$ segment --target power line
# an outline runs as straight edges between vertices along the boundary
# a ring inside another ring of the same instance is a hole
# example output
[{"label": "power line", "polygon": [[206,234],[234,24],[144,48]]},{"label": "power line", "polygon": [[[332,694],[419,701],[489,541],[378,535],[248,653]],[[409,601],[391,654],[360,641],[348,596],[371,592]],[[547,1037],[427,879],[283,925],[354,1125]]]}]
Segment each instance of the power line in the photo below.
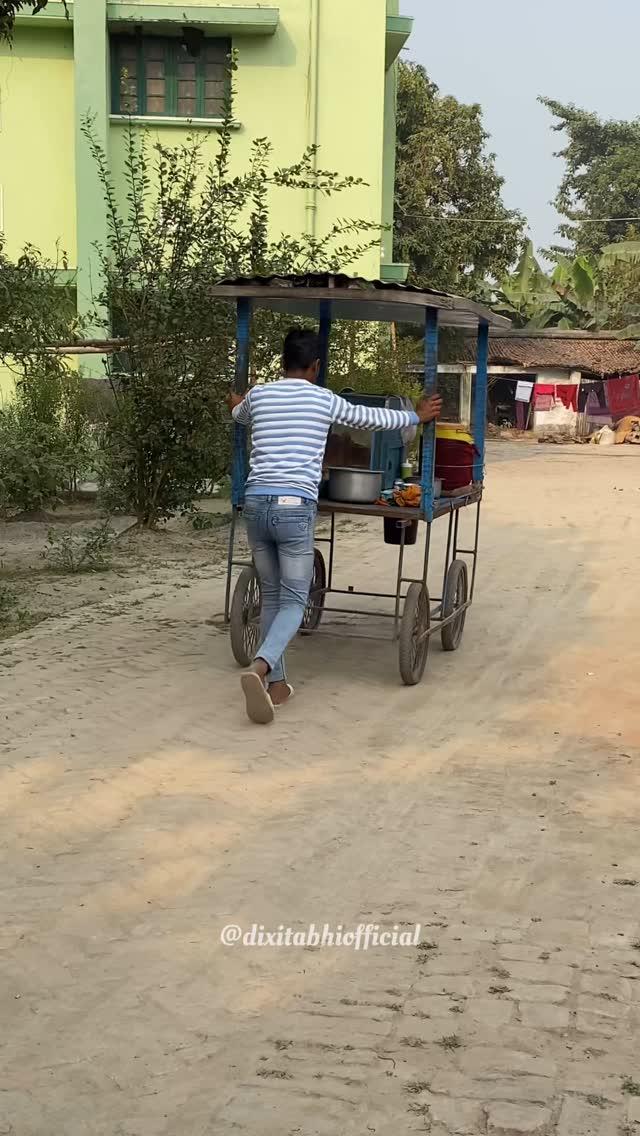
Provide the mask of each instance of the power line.
[{"label": "power line", "polygon": [[[523,218],[517,219],[499,219],[468,217],[459,215],[441,216],[431,216],[423,214],[421,219],[438,222],[458,222],[478,224],[508,225],[517,225],[528,224]],[[640,222],[640,216],[633,217],[615,217],[581,218],[566,222],[563,224],[602,223],[617,223]],[[418,215],[413,214],[414,219],[417,219]]]}]

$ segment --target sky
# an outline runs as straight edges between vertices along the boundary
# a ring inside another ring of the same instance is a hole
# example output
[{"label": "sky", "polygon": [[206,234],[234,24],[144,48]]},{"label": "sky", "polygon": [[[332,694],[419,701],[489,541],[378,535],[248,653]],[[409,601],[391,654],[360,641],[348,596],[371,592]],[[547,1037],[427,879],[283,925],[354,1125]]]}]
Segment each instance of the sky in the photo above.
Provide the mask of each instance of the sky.
[{"label": "sky", "polygon": [[541,95],[572,103],[608,118],[629,119],[640,116],[640,66],[637,59],[640,40],[640,3],[636,0],[529,0],[525,3],[502,0],[447,0],[401,0],[401,14],[415,18],[414,30],[403,57],[422,63],[443,94],[451,94],[465,102],[480,102],[499,172],[506,179],[503,196],[507,206],[519,208],[528,219],[536,248],[552,243],[558,218],[551,204],[563,172],[563,163],[553,156],[565,136],[551,131],[551,114],[535,100]]}]

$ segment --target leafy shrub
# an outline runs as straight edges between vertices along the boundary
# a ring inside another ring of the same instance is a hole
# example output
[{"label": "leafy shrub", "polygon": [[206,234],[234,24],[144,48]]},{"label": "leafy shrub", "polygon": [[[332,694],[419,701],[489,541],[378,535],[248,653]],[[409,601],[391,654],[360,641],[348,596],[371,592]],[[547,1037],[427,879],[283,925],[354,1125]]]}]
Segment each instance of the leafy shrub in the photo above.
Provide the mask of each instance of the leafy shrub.
[{"label": "leafy shrub", "polygon": [[[160,360],[157,369],[151,366],[136,378],[136,391],[122,395],[106,421],[99,428],[97,438],[96,471],[100,487],[100,503],[106,512],[135,515],[141,524],[152,527],[157,521],[189,510],[194,499],[202,495],[211,479],[227,470],[230,462],[230,430],[223,418],[221,397],[211,390],[203,375],[193,381],[188,392],[182,387],[172,391],[172,370],[164,371]],[[220,404],[213,413],[210,405],[217,400]]]},{"label": "leafy shrub", "polygon": [[63,573],[75,574],[87,572],[108,570],[111,565],[115,536],[108,519],[83,532],[74,532],[71,528],[58,531],[50,529],[48,535],[48,545],[42,554],[52,568]]},{"label": "leafy shrub", "polygon": [[3,636],[24,630],[46,616],[35,616],[25,607],[21,606],[19,597],[12,589],[8,587],[0,579],[0,632]]},{"label": "leafy shrub", "polygon": [[56,504],[64,492],[75,489],[78,478],[90,468],[93,445],[91,430],[85,407],[85,394],[79,375],[70,369],[64,357],[51,349],[53,343],[70,343],[79,331],[74,290],[59,286],[58,278],[59,263],[46,260],[34,246],[27,246],[14,262],[7,256],[0,235],[0,364],[9,368],[15,379],[15,401],[0,412],[0,515],[35,510]]},{"label": "leafy shrub", "polygon": [[36,511],[48,506],[55,506],[63,494],[73,488],[81,468],[88,462],[88,446],[85,438],[76,435],[55,418],[40,421],[21,401],[0,409],[0,515],[5,517],[15,513]]},{"label": "leafy shrub", "polygon": [[9,616],[13,610],[17,602],[13,591],[0,581],[0,625],[6,622]]},{"label": "leafy shrub", "polygon": [[423,360],[422,341],[410,335],[398,335],[387,325],[357,321],[336,321],[332,330],[329,373],[331,386],[338,393],[347,388],[359,393],[393,395],[416,399],[421,385],[421,375],[412,373],[412,367]]},{"label": "leafy shrub", "polygon": [[191,523],[193,530],[197,532],[202,531],[208,531],[222,528],[229,523],[230,517],[230,513],[213,513],[197,511],[189,514],[189,519]]}]

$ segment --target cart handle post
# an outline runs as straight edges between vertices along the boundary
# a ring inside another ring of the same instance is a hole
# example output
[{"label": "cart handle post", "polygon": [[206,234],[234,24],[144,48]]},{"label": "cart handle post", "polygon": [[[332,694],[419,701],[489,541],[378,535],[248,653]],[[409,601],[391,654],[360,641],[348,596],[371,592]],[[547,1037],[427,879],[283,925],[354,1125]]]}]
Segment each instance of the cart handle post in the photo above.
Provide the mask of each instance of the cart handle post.
[{"label": "cart handle post", "polygon": [[[250,338],[252,307],[250,299],[240,297],[237,301],[236,316],[236,357],[234,389],[237,394],[244,394],[249,388]],[[247,429],[243,426],[235,424],[233,430],[232,491],[232,503],[235,508],[243,504],[247,477]]]},{"label": "cart handle post", "polygon": [[243,394],[247,391],[249,384],[250,339],[252,308],[250,299],[238,298],[236,308],[236,357],[234,387],[236,393]]},{"label": "cart handle post", "polygon": [[473,436],[476,452],[473,471],[474,481],[478,482],[483,480],[485,459],[488,382],[488,365],[489,325],[485,322],[480,322],[478,328],[476,366],[476,373],[473,408]]},{"label": "cart handle post", "polygon": [[332,321],[332,305],[331,301],[323,300],[320,304],[319,332],[320,346],[320,371],[318,381],[318,386],[327,387],[328,369],[329,350]]},{"label": "cart handle post", "polygon": [[[421,474],[421,497],[423,514],[430,523],[433,519],[434,505],[434,479],[436,436],[436,425],[435,421],[423,427]],[[424,362],[424,395],[430,396],[436,393],[438,370],[438,308],[427,307],[425,311]]]}]

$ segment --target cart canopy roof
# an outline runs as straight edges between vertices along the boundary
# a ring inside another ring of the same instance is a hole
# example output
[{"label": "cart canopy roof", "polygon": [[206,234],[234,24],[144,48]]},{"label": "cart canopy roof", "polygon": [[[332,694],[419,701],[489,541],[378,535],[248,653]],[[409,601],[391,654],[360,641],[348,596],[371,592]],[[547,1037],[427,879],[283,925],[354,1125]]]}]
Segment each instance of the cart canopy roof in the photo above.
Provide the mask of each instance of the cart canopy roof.
[{"label": "cart canopy roof", "polygon": [[320,319],[322,304],[330,300],[332,318],[378,322],[424,324],[425,308],[438,308],[440,326],[470,330],[483,323],[497,329],[510,328],[509,320],[470,300],[445,292],[376,280],[372,281],[338,274],[311,274],[259,276],[222,281],[212,289],[212,296],[232,300],[244,298],[253,300],[254,307],[264,308],[294,316]]}]

